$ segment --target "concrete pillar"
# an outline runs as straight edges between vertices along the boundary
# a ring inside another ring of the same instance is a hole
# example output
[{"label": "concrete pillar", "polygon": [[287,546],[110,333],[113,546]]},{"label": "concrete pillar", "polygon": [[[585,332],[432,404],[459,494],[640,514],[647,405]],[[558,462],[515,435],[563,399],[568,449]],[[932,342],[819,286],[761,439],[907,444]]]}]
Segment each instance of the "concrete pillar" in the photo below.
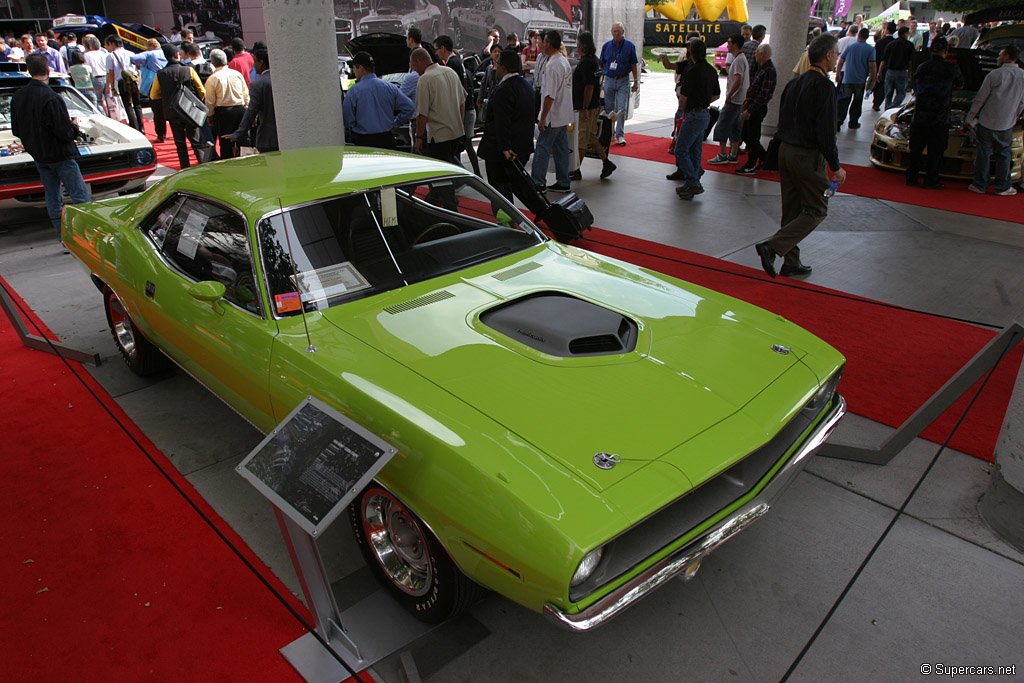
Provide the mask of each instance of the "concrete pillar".
[{"label": "concrete pillar", "polygon": [[263,0],[263,10],[271,68],[279,145],[282,150],[344,144],[341,98],[337,61],[333,2],[329,0]]},{"label": "concrete pillar", "polygon": [[980,500],[979,511],[987,523],[1006,541],[1024,552],[1024,366],[1021,366],[995,451],[996,466],[993,470],[990,486]]},{"label": "concrete pillar", "polygon": [[772,49],[772,60],[777,70],[778,80],[776,89],[762,126],[763,134],[772,136],[777,128],[781,95],[785,86],[792,78],[792,71],[805,47],[812,0],[785,0],[774,2],[770,30],[770,42]]},{"label": "concrete pillar", "polygon": [[638,57],[642,56],[642,52],[644,37],[644,2],[626,3],[621,0],[593,0],[591,7],[591,28],[599,53],[602,46],[606,41],[611,40],[611,25],[617,21],[623,24],[625,31],[625,38],[633,42],[637,46]]}]

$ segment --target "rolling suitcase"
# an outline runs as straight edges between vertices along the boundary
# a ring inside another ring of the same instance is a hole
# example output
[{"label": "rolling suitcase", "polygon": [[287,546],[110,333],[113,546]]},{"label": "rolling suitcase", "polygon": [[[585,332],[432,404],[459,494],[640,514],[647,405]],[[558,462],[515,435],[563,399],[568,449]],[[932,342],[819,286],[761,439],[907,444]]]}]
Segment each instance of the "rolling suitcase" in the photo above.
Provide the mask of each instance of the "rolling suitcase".
[{"label": "rolling suitcase", "polygon": [[[538,197],[545,207],[537,216],[538,220],[544,223],[558,242],[567,243],[580,238],[585,230],[591,229],[593,222],[593,216],[583,199],[573,192],[567,193],[555,202],[549,202],[545,192],[537,190]],[[513,160],[513,166],[531,188],[535,186],[531,177],[519,160]]]},{"label": "rolling suitcase", "polygon": [[[609,114],[601,109],[598,120],[598,131],[597,136],[599,144],[608,151],[612,143],[612,139],[614,123],[611,119]],[[585,151],[585,157],[596,159],[600,158],[598,154],[591,149]]]}]

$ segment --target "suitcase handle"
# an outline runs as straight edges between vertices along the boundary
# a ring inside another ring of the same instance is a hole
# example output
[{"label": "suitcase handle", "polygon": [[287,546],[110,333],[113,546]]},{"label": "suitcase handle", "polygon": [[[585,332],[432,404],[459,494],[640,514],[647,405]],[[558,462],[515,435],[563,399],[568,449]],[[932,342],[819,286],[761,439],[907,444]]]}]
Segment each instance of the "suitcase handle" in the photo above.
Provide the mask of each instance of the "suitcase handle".
[{"label": "suitcase handle", "polygon": [[518,157],[516,157],[510,160],[513,166],[525,180],[529,182],[530,186],[535,188],[538,195],[543,201],[548,209],[552,203],[547,197],[546,192],[537,188],[532,179],[532,176],[527,171]]}]

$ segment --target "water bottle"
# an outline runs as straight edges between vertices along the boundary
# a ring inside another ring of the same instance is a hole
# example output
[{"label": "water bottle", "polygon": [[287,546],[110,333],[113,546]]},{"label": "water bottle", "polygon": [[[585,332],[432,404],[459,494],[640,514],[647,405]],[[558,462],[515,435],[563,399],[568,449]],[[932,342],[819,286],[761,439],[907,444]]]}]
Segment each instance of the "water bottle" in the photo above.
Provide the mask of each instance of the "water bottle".
[{"label": "water bottle", "polygon": [[840,184],[838,181],[831,181],[823,193],[824,198],[829,198],[833,196],[838,188]]}]

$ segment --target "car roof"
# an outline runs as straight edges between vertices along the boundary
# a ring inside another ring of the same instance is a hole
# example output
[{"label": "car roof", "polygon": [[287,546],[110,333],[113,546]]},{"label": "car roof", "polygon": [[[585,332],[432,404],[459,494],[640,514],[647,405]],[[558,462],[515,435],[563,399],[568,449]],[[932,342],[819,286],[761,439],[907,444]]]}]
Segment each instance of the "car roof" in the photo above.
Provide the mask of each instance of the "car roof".
[{"label": "car roof", "polygon": [[174,174],[152,189],[165,188],[152,196],[147,191],[141,207],[146,213],[156,207],[149,205],[174,192],[188,192],[208,197],[241,209],[251,217],[262,216],[279,208],[397,183],[448,175],[472,175],[467,171],[452,164],[421,156],[374,149],[345,146],[330,146],[268,153],[198,165]]}]

